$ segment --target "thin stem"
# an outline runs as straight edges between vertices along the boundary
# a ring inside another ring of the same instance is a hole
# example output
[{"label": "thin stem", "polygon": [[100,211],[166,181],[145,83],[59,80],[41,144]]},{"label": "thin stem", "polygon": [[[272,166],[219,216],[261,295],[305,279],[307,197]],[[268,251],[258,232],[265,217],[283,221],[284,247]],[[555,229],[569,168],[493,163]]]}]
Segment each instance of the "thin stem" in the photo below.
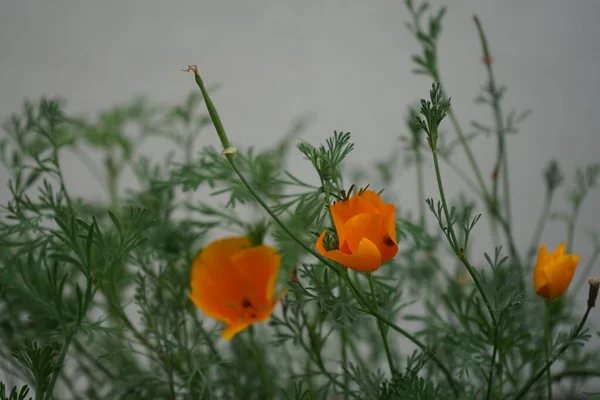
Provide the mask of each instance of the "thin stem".
[{"label": "thin stem", "polygon": [[573,289],[573,293],[578,293],[582,287],[587,281],[589,275],[597,260],[600,255],[600,245],[597,245],[595,248],[593,253],[585,267],[584,267],[580,277]]},{"label": "thin stem", "polygon": [[459,254],[458,241],[452,225],[452,222],[446,200],[444,188],[441,176],[441,172],[439,167],[439,163],[436,149],[433,149],[432,152],[434,161],[435,173],[443,209],[447,224],[446,228],[450,236],[452,249],[458,257]]},{"label": "thin stem", "polygon": [[440,171],[437,150],[433,149],[432,151],[436,176],[442,204],[447,224],[447,229],[453,242],[451,245],[456,255],[467,269],[478,289],[485,303],[494,325],[497,324],[496,318],[493,309],[476,272],[470,264],[464,253],[458,250],[458,244],[451,221],[447,203]]},{"label": "thin stem", "polygon": [[426,224],[425,196],[424,181],[424,176],[423,161],[421,151],[417,143],[413,148],[415,159],[417,178],[417,195],[419,212],[419,216],[420,226],[425,230]]},{"label": "thin stem", "polygon": [[[457,118],[452,110],[448,110],[448,115],[461,144],[467,156],[467,158],[475,174],[476,179],[477,183],[480,188],[484,198],[487,199],[489,198],[488,190],[484,182],[482,174],[471,149],[461,128]],[[441,82],[437,78],[436,81]]]},{"label": "thin stem", "polygon": [[506,211],[506,219],[509,224],[509,231],[511,230],[510,223],[512,221],[511,214],[511,209],[508,180],[508,168],[505,140],[505,134],[506,132],[500,104],[500,95],[496,86],[488,45],[482,26],[477,16],[473,16],[476,25],[481,43],[484,57],[488,61],[483,64],[485,64],[489,82],[489,90],[491,97],[491,105],[493,109],[494,117],[497,129],[498,146],[497,151],[497,160],[495,166],[495,174],[492,185],[492,198],[496,205],[498,204],[498,173],[502,167],[504,200]]},{"label": "thin stem", "polygon": [[559,381],[566,377],[600,377],[600,370],[589,369],[581,368],[569,368],[562,372],[553,375],[552,377],[553,381]]},{"label": "thin stem", "polygon": [[263,358],[259,355],[258,350],[258,346],[255,339],[254,334],[254,330],[249,330],[248,332],[250,339],[251,353],[256,365],[263,388],[264,388],[267,399],[272,399],[273,395],[269,382],[265,365]]},{"label": "thin stem", "polygon": [[53,393],[56,382],[59,376],[73,337],[75,332],[69,332],[66,336],[57,364],[57,367],[53,375],[45,394],[45,399],[49,400],[53,398]]},{"label": "thin stem", "polygon": [[426,352],[430,358],[439,368],[445,376],[455,396],[459,397],[459,392],[453,379],[451,374],[445,365],[435,356],[434,352],[417,338],[388,319],[377,311],[371,310],[360,310],[374,316],[379,319],[384,323],[397,332],[401,334],[412,342],[424,352]]},{"label": "thin stem", "polygon": [[[340,348],[342,363],[342,368],[344,371],[348,366],[348,346],[349,342],[347,329],[345,325],[342,325],[340,329]],[[340,298],[342,302],[346,303],[346,291],[344,287],[340,285]],[[349,388],[349,374],[344,373],[343,376],[344,384],[346,388]],[[347,393],[344,394],[344,399],[348,399]]]},{"label": "thin stem", "polygon": [[568,224],[567,236],[566,245],[566,253],[569,254],[572,252],[574,240],[574,234],[580,208],[579,204],[576,204],[573,208]]},{"label": "thin stem", "polygon": [[584,325],[592,308],[588,306],[586,311],[582,319],[577,327],[565,342],[543,366],[535,372],[535,373],[515,396],[514,400],[518,400],[524,397],[527,392],[534,384],[537,380],[541,378],[552,365],[568,348],[573,342],[573,339],[578,336]]},{"label": "thin stem", "polygon": [[450,160],[450,159],[447,155],[439,154],[441,158],[463,181],[471,190],[473,192],[477,194],[481,199],[485,201],[485,196],[481,192],[480,188],[478,187],[476,183],[471,180],[466,173]]},{"label": "thin stem", "polygon": [[[498,340],[500,327],[495,324],[494,329],[493,349],[488,380],[488,386],[486,399],[489,400],[491,399],[493,384],[493,376],[495,368],[496,356],[498,349]],[[499,320],[500,323],[500,317]]]},{"label": "thin stem", "polygon": [[[546,301],[545,304],[544,330],[544,344],[545,350],[546,360],[550,360],[551,342],[550,315],[550,301]],[[549,366],[546,370],[547,380],[547,395],[548,400],[552,400],[552,384],[551,369]]]},{"label": "thin stem", "polygon": [[551,209],[552,197],[547,195],[544,205],[542,209],[530,244],[526,261],[526,265],[529,266],[531,263],[537,251],[537,248],[546,223]]},{"label": "thin stem", "polygon": [[[387,340],[385,328],[380,320],[377,321],[379,332],[380,332],[385,351],[391,375],[393,376],[395,369],[394,364],[393,357],[390,350],[389,344]],[[368,278],[371,294],[373,298],[373,306],[374,310],[378,311],[377,299],[376,294],[374,287],[372,275],[373,274],[369,273]]]}]

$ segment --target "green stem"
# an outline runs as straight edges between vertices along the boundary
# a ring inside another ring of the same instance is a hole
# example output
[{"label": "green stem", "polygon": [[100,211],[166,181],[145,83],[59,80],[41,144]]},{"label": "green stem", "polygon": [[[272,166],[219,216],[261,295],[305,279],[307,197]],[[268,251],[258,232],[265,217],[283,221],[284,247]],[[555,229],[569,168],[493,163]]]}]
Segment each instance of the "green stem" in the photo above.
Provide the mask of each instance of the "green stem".
[{"label": "green stem", "polygon": [[[486,399],[489,400],[491,399],[492,390],[493,386],[493,376],[495,368],[496,357],[498,350],[498,340],[500,327],[498,325],[494,325],[494,330],[493,349],[489,375],[488,378],[488,386]],[[498,321],[500,323],[500,317]]]},{"label": "green stem", "polygon": [[[544,330],[544,344],[545,350],[546,360],[550,360],[551,346],[551,338],[550,315],[550,301],[546,301],[545,304]],[[551,369],[549,366],[546,370],[547,384],[547,399],[552,400],[552,384]]]},{"label": "green stem", "polygon": [[68,352],[74,333],[70,332],[65,336],[65,341],[63,346],[57,363],[56,368],[49,385],[45,392],[45,400],[51,400],[53,397],[53,393],[56,382],[59,376],[63,366],[64,361]]},{"label": "green stem", "polygon": [[515,396],[514,400],[518,400],[524,397],[527,392],[534,384],[537,380],[541,378],[552,365],[568,348],[573,342],[573,339],[578,336],[584,326],[590,312],[591,308],[588,306],[586,311],[582,319],[579,324],[569,337],[564,343],[544,365],[534,373],[534,374],[523,387]]},{"label": "green stem", "polygon": [[[282,222],[250,184],[237,166],[234,160],[234,156],[235,152],[226,152],[225,155],[234,171],[247,189],[273,220],[287,235],[309,253],[315,257],[326,266],[331,269],[343,278],[359,301],[366,307],[369,313],[388,325],[414,343],[423,350],[428,351],[427,347],[416,338],[390,321],[378,312],[371,309],[368,304],[349,278],[342,276],[334,265],[316,251],[301,240]],[[190,67],[190,70],[194,72],[196,82],[200,88],[213,123],[225,150],[227,150],[231,147],[226,133],[224,129],[219,116],[197,71],[197,67]],[[432,353],[431,358],[439,367],[446,377],[456,397],[458,397],[458,389],[450,373],[444,364],[436,357]]]},{"label": "green stem", "polygon": [[[389,344],[387,340],[385,328],[380,320],[377,321],[379,331],[381,336],[385,351],[390,371],[392,377],[395,371],[393,358],[392,354],[390,350]],[[368,272],[368,278],[371,294],[373,298],[373,306],[374,310],[378,311],[377,300],[373,282],[372,274]]]},{"label": "green stem", "polygon": [[425,230],[426,224],[426,214],[425,207],[426,203],[425,201],[424,178],[423,161],[421,152],[418,144],[412,147],[415,154],[415,159],[417,178],[417,190],[418,200],[419,216],[420,226]]},{"label": "green stem", "polygon": [[[486,62],[485,64],[489,82],[489,89],[492,101],[491,106],[492,106],[497,130],[498,145],[497,152],[497,158],[495,166],[496,175],[502,170],[503,181],[504,199],[506,211],[506,219],[510,225],[511,219],[511,209],[509,191],[507,161],[505,139],[506,132],[500,104],[500,96],[496,86],[494,75],[491,62]],[[490,60],[490,54],[486,38],[481,23],[476,15],[473,18],[477,28],[482,47],[484,57]],[[498,188],[498,181],[497,176],[493,179],[492,188],[492,198],[496,205],[499,203]]]},{"label": "green stem", "polygon": [[267,375],[266,367],[264,361],[263,357],[259,355],[258,350],[258,346],[255,339],[254,334],[254,330],[249,330],[248,333],[250,337],[250,343],[252,356],[254,360],[259,373],[259,377],[263,386],[265,393],[267,399],[273,399],[273,394],[269,382]]},{"label": "green stem", "polygon": [[580,272],[580,277],[573,289],[572,293],[578,293],[582,287],[587,281],[589,279],[589,275],[597,260],[600,255],[600,245],[596,245],[593,253],[588,262],[581,273]]},{"label": "green stem", "polygon": [[440,171],[437,150],[433,149],[432,151],[434,162],[435,173],[443,209],[446,220],[446,228],[448,232],[452,248],[452,249],[458,257],[460,252],[457,238],[454,231],[445,195],[445,193]]},{"label": "green stem", "polygon": [[[348,367],[348,334],[346,326],[342,325],[340,329],[340,347],[342,363],[342,371]],[[346,300],[346,291],[344,287],[340,285],[340,298],[345,304]],[[344,384],[345,388],[349,388],[349,374],[345,373],[343,374]],[[347,393],[344,393],[344,399],[348,399]]]},{"label": "green stem", "polygon": [[580,207],[577,203],[573,209],[571,214],[571,218],[569,219],[568,226],[566,246],[566,253],[569,254],[572,252],[574,240],[574,234],[580,208]]},{"label": "green stem", "polygon": [[438,158],[437,151],[436,149],[432,149],[435,171],[443,209],[446,219],[448,231],[453,242],[451,245],[456,255],[467,269],[478,289],[484,301],[494,325],[498,324],[497,323],[493,309],[476,272],[470,264],[464,253],[460,251],[454,230],[452,224],[445,195]]},{"label": "green stem", "polygon": [[[452,110],[448,110],[448,115],[461,144],[467,156],[467,158],[475,174],[476,180],[481,190],[482,195],[485,199],[489,199],[489,196],[487,188],[484,182],[482,174],[471,149],[461,128],[457,118]],[[433,78],[438,82],[441,82],[437,76]]]},{"label": "green stem", "polygon": [[581,368],[569,368],[564,371],[552,376],[553,381],[559,381],[566,377],[600,377],[600,370],[589,369]]},{"label": "green stem", "polygon": [[552,196],[547,196],[543,207],[541,212],[530,244],[526,261],[526,266],[529,266],[533,260],[534,256],[536,255],[540,240],[542,234],[550,213],[552,200]]}]

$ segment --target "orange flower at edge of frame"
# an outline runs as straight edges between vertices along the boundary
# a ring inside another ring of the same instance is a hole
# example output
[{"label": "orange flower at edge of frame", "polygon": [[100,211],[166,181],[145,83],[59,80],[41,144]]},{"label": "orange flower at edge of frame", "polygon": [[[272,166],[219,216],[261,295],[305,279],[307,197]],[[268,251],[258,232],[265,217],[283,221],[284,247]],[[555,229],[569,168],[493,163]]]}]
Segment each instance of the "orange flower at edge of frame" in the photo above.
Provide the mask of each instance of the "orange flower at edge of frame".
[{"label": "orange flower at edge of frame", "polygon": [[565,254],[565,243],[561,242],[551,255],[544,244],[540,246],[534,271],[534,277],[533,281],[536,294],[549,300],[559,297],[566,291],[574,275],[580,257],[576,255]]},{"label": "orange flower at edge of frame", "polygon": [[316,247],[320,254],[348,268],[361,272],[372,272],[378,269],[382,263],[390,260],[397,254],[398,248],[396,234],[395,206],[383,202],[378,194],[368,189],[349,198],[331,205],[330,210],[338,237],[339,249],[327,251],[323,244],[326,231],[321,234],[316,243]]},{"label": "orange flower at edge of frame", "polygon": [[275,289],[281,258],[275,249],[266,245],[252,246],[248,237],[233,237],[215,241],[206,246],[194,260],[191,273],[191,288],[190,297],[194,304],[208,316],[223,322],[227,326],[220,335],[224,339],[230,339],[253,323],[268,319],[285,290],[275,297]]}]

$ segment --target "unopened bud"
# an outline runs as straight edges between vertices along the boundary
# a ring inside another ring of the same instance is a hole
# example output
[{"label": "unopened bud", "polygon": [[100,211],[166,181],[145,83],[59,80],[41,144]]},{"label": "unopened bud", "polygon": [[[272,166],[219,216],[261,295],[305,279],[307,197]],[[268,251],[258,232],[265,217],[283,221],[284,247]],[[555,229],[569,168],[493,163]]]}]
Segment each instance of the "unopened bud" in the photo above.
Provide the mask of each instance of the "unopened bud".
[{"label": "unopened bud", "polygon": [[600,288],[600,279],[594,277],[590,277],[588,281],[590,287],[589,291],[588,302],[588,308],[590,308],[595,307],[596,301],[597,300]]}]

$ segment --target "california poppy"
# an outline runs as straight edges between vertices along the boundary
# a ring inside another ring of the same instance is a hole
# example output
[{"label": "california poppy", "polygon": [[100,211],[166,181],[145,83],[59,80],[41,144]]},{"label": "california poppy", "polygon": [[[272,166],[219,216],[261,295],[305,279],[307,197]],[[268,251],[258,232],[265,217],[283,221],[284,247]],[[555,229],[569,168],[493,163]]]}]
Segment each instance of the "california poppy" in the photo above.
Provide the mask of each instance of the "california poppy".
[{"label": "california poppy", "polygon": [[326,250],[323,243],[327,231],[321,234],[316,243],[316,247],[320,254],[345,266],[356,271],[369,272],[377,270],[381,264],[393,258],[398,251],[396,231],[395,206],[383,202],[378,194],[369,190],[365,190],[356,194],[349,199],[337,202],[329,207],[337,234],[339,249]]},{"label": "california poppy", "polygon": [[221,338],[230,339],[251,324],[268,319],[281,296],[274,297],[275,288],[281,257],[274,248],[264,245],[252,246],[248,237],[234,237],[215,241],[206,246],[194,260],[191,272],[191,290],[190,297],[194,304],[202,310],[205,314],[226,324],[226,328],[221,332]]},{"label": "california poppy", "polygon": [[562,295],[568,287],[574,275],[579,260],[579,256],[565,254],[565,243],[563,242],[550,254],[544,244],[540,246],[534,271],[534,287],[536,294],[549,300],[553,299]]}]

